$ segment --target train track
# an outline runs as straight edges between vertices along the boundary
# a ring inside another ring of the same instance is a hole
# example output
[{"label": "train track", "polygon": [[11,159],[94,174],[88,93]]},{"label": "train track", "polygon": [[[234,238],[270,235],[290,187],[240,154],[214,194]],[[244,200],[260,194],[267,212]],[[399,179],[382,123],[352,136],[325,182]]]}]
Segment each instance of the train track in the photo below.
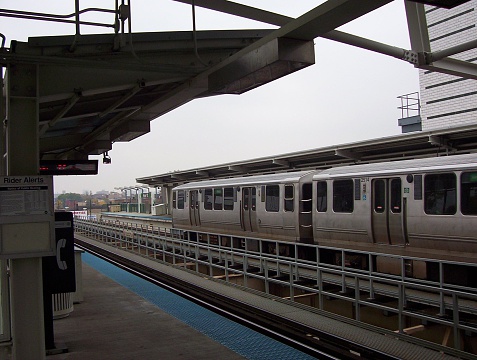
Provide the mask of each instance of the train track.
[{"label": "train track", "polygon": [[305,325],[249,305],[238,300],[203,288],[143,265],[126,256],[111,252],[79,239],[75,239],[76,244],[87,251],[155,284],[186,298],[211,310],[268,336],[291,346],[303,352],[320,359],[398,359],[398,357],[386,354],[332,334],[319,332],[314,328],[310,328]]}]

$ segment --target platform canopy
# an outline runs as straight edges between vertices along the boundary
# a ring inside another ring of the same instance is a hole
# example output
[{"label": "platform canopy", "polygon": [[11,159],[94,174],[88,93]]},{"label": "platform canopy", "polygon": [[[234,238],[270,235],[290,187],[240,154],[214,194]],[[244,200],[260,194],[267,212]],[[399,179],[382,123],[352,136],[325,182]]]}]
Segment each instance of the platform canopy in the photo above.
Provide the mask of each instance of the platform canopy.
[{"label": "platform canopy", "polygon": [[477,151],[477,125],[468,125],[454,128],[429,131],[416,132],[357,142],[326,147],[241,161],[166,173],[137,178],[136,182],[152,187],[175,186],[189,182],[202,180],[287,172],[302,170],[324,169],[336,166],[360,164],[377,162],[440,156],[451,154],[465,154]]},{"label": "platform canopy", "polygon": [[[293,18],[225,0],[195,0],[193,5],[262,22],[271,25],[270,30],[235,30],[128,33],[129,5],[121,5],[112,12],[117,19],[110,34],[81,35],[79,31],[70,36],[29,37],[28,42],[12,41],[8,49],[3,42],[0,54],[0,65],[7,68],[5,81],[15,76],[20,83],[30,75],[28,71],[15,71],[16,66],[33,65],[38,78],[38,123],[40,159],[87,159],[88,155],[97,155],[111,150],[113,142],[132,140],[150,131],[150,121],[194,99],[223,94],[240,94],[314,64],[315,59],[313,39],[320,37],[357,46],[407,61],[416,66],[436,71],[433,61],[439,61],[443,64],[442,71],[477,78],[476,64],[447,63],[445,57],[456,51],[452,49],[439,57],[426,56],[426,38],[419,35],[422,30],[422,5],[417,2],[406,2],[410,32],[418,41],[412,41],[413,49],[403,49],[340,32],[337,28],[385,5],[393,0],[327,0],[297,18]],[[36,13],[0,9],[0,16],[64,22],[62,17]],[[423,1],[438,6],[452,7],[464,1],[437,1]],[[77,30],[81,24],[78,10],[75,14]],[[191,5],[193,0],[176,0]],[[15,96],[14,89],[6,97]]]}]

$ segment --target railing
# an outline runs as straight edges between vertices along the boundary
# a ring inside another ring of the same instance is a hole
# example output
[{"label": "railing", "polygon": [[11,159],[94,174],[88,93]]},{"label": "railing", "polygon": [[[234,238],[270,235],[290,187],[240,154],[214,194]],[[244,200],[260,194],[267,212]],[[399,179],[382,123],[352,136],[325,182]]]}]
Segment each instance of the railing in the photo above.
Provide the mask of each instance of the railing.
[{"label": "railing", "polygon": [[397,108],[401,110],[401,118],[405,118],[417,115],[420,115],[420,108],[421,110],[420,103],[419,92],[415,92],[407,94],[403,95],[397,97],[399,98],[401,102],[401,106]]},{"label": "railing", "polygon": [[[350,252],[342,249],[308,244],[293,243],[293,255],[280,254],[279,248],[291,243],[257,238],[238,238],[223,234],[209,233],[203,235],[201,241],[188,239],[192,234],[181,230],[119,222],[75,220],[76,232],[110,245],[136,251],[144,255],[178,266],[187,267],[196,272],[207,268],[207,274],[228,281],[237,277],[243,278],[243,285],[247,287],[252,278],[263,281],[265,293],[270,293],[271,284],[280,285],[289,292],[287,298],[294,302],[306,296],[314,296],[318,298],[318,309],[324,309],[324,302],[328,299],[339,299],[352,304],[355,321],[362,321],[362,309],[370,308],[398,316],[396,332],[403,334],[407,332],[406,320],[412,319],[421,323],[440,325],[446,328],[445,339],[453,333],[454,348],[460,350],[463,336],[477,336],[477,289],[444,282],[443,269],[446,264],[457,264],[452,262],[429,259],[402,257],[387,254],[353,251],[353,253],[368,256],[369,270],[357,269],[346,265],[346,257]],[[439,282],[413,278],[406,275],[406,264],[412,260],[438,263],[439,273]],[[401,266],[401,274],[395,275],[373,271],[373,260],[378,256],[399,259]],[[341,253],[341,265],[334,265],[321,261],[321,252],[331,250]],[[304,250],[316,254],[316,260],[305,260],[298,257]],[[427,305],[424,309],[409,309],[410,303]],[[378,296],[393,300],[387,303],[376,301]],[[274,255],[268,252],[270,246],[276,249]],[[460,320],[463,313],[466,318],[465,322]],[[465,264],[477,268],[475,264]]]}]

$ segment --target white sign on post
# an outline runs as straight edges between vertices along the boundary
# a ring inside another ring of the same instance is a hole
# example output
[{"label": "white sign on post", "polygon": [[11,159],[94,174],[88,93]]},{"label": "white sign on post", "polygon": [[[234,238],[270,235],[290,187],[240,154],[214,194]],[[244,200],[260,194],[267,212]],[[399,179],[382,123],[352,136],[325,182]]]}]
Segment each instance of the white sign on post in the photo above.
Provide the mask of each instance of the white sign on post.
[{"label": "white sign on post", "polygon": [[0,258],[36,257],[54,255],[54,220],[53,197],[53,185],[52,176],[0,176]]}]

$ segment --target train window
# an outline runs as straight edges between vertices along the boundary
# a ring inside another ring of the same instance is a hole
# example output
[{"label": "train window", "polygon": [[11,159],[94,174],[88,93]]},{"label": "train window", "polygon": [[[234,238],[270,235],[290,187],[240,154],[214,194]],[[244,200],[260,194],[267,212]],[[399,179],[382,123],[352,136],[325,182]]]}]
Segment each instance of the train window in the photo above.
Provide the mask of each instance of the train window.
[{"label": "train window", "polygon": [[251,193],[252,199],[252,211],[256,211],[256,188],[254,187],[252,187],[252,195]]},{"label": "train window", "polygon": [[284,206],[284,210],[289,212],[293,212],[294,210],[294,185],[285,185],[285,189]]},{"label": "train window", "polygon": [[302,194],[301,207],[300,211],[303,213],[311,213],[312,211],[312,183],[304,183],[302,186]]},{"label": "train window", "polygon": [[333,182],[333,211],[340,213],[352,213],[354,208],[354,196],[353,192],[354,188],[354,183],[352,179],[347,180],[337,180]]},{"label": "train window", "polygon": [[177,207],[177,191],[174,191],[173,194],[173,209],[176,209]]},{"label": "train window", "polygon": [[233,210],[234,206],[234,189],[231,187],[227,188],[224,188],[224,210]]},{"label": "train window", "polygon": [[423,199],[422,190],[422,175],[415,175],[414,178],[414,200],[421,200]]},{"label": "train window", "polygon": [[326,212],[327,210],[327,182],[325,181],[318,181],[317,184],[317,211],[320,212]]},{"label": "train window", "polygon": [[361,200],[361,179],[354,179],[354,200]]},{"label": "train window", "polygon": [[461,180],[461,208],[462,214],[467,215],[477,215],[477,172],[468,172],[462,173]]},{"label": "train window", "polygon": [[374,180],[374,199],[373,197],[374,211],[377,213],[383,213],[386,209],[386,191],[385,180],[381,179],[377,179],[379,180]]},{"label": "train window", "polygon": [[185,201],[185,192],[184,190],[180,190],[176,193],[178,193],[177,201],[177,205],[178,209],[184,209]]},{"label": "train window", "polygon": [[266,186],[266,196],[265,207],[266,211],[271,212],[278,212],[279,210],[279,186],[277,185],[269,185],[271,186]]},{"label": "train window", "polygon": [[213,199],[212,194],[212,189],[205,189],[204,192],[204,209],[207,210],[212,210]]},{"label": "train window", "polygon": [[401,191],[401,178],[391,179],[390,190],[391,191],[390,198],[390,203],[391,211],[394,213],[401,213],[401,200],[402,196]]},{"label": "train window", "polygon": [[445,173],[443,174],[430,174],[425,176],[424,181],[424,206],[426,214],[437,215],[452,215],[456,213],[456,177],[454,173]]},{"label": "train window", "polygon": [[223,189],[221,188],[215,188],[214,191],[214,210],[222,210],[223,206]]},{"label": "train window", "polygon": [[249,208],[249,188],[245,187],[242,189],[243,195],[243,208],[244,210],[248,210]]}]

